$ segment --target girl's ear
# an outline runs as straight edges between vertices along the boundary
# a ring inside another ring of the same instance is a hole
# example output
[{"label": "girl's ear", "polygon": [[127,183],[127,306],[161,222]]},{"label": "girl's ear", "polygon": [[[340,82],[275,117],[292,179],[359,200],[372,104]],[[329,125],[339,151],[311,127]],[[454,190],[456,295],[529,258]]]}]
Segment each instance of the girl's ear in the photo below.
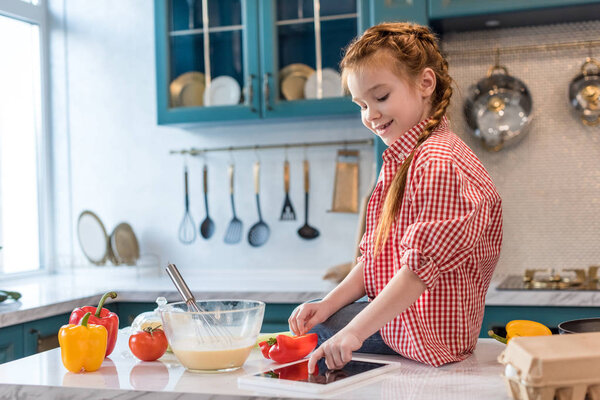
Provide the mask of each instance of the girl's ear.
[{"label": "girl's ear", "polygon": [[418,86],[420,90],[423,97],[427,97],[431,96],[435,89],[436,85],[436,77],[434,72],[431,68],[427,67],[422,70],[419,76]]}]

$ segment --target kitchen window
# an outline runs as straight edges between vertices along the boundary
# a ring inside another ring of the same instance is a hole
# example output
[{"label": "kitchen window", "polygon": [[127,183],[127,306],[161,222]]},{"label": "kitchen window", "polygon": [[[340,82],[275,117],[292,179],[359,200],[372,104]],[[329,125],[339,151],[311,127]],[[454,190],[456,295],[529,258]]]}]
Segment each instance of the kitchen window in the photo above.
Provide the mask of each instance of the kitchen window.
[{"label": "kitchen window", "polygon": [[46,66],[46,40],[45,9],[42,1],[3,0],[0,4],[0,53],[3,57],[0,66],[0,274],[15,274],[42,270],[47,263],[49,246],[46,231],[49,225],[44,219],[50,214],[45,211],[49,204],[48,188],[49,176],[48,138],[46,126],[46,102],[45,98]]}]

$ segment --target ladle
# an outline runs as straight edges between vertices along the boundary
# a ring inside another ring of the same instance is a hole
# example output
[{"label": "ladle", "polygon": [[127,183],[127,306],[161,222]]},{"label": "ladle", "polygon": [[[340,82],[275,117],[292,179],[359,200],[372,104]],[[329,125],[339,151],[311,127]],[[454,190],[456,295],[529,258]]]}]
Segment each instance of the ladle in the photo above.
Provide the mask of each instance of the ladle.
[{"label": "ladle", "polygon": [[262,216],[260,206],[260,200],[259,196],[260,188],[259,180],[260,168],[260,163],[257,161],[254,165],[254,179],[256,198],[257,208],[259,219],[259,221],[253,225],[250,229],[248,233],[248,241],[250,245],[254,247],[258,247],[264,244],[268,239],[270,234],[270,230],[267,224],[262,220]]},{"label": "ladle", "polygon": [[229,175],[230,190],[230,194],[231,206],[233,215],[232,219],[229,224],[224,238],[224,242],[228,244],[233,244],[238,243],[241,239],[242,235],[243,225],[242,221],[237,217],[235,209],[234,196],[234,165],[230,164],[228,171]]},{"label": "ladle", "polygon": [[297,230],[300,237],[308,240],[313,239],[319,236],[319,231],[315,228],[308,225],[308,218],[309,196],[309,164],[308,160],[304,160],[303,164],[304,170],[304,177],[305,199],[305,224]]}]

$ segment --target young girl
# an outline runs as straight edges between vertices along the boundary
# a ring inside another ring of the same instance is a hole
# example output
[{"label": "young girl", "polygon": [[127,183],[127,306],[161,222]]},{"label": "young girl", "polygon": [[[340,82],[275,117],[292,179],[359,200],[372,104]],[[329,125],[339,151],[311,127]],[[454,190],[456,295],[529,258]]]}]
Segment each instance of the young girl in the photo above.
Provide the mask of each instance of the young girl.
[{"label": "young girl", "polygon": [[[440,53],[436,38],[427,27],[406,23],[385,23],[370,28],[348,46],[341,64],[343,83],[361,109],[362,122],[389,146],[383,155],[383,167],[368,206],[365,234],[360,245],[362,255],[349,275],[321,301],[306,303],[298,307],[289,318],[290,329],[297,335],[311,330],[318,333],[320,345],[310,358],[309,371],[313,371],[317,361],[323,357],[329,369],[338,369],[350,361],[353,351],[401,355],[433,366],[464,360],[473,352],[481,328],[485,297],[500,252],[502,237],[501,200],[485,168],[465,143],[449,130],[446,114],[452,92],[447,62]],[[354,302],[367,294],[369,302]]]}]

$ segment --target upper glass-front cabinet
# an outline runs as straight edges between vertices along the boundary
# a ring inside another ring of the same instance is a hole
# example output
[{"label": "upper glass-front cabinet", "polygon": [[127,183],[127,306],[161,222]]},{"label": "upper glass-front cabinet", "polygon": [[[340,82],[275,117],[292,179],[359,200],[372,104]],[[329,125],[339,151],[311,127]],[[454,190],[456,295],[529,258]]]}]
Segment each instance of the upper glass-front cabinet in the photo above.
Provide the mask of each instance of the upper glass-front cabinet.
[{"label": "upper glass-front cabinet", "polygon": [[342,92],[338,65],[341,59],[344,47],[361,31],[359,21],[363,21],[369,8],[362,0],[155,0],[155,9],[158,124],[202,122],[243,119],[354,113],[359,110]]},{"label": "upper glass-front cabinet", "polygon": [[155,0],[158,123],[162,124],[256,118],[260,118],[260,98],[254,94],[259,91],[257,41],[257,2],[250,0]]},{"label": "upper glass-front cabinet", "polygon": [[354,0],[278,0],[260,2],[261,24],[260,34],[263,51],[261,58],[263,68],[262,75],[263,87],[262,110],[264,116],[299,116],[350,113],[359,111],[342,91],[339,65],[345,46],[360,33],[361,6],[362,2]]}]

